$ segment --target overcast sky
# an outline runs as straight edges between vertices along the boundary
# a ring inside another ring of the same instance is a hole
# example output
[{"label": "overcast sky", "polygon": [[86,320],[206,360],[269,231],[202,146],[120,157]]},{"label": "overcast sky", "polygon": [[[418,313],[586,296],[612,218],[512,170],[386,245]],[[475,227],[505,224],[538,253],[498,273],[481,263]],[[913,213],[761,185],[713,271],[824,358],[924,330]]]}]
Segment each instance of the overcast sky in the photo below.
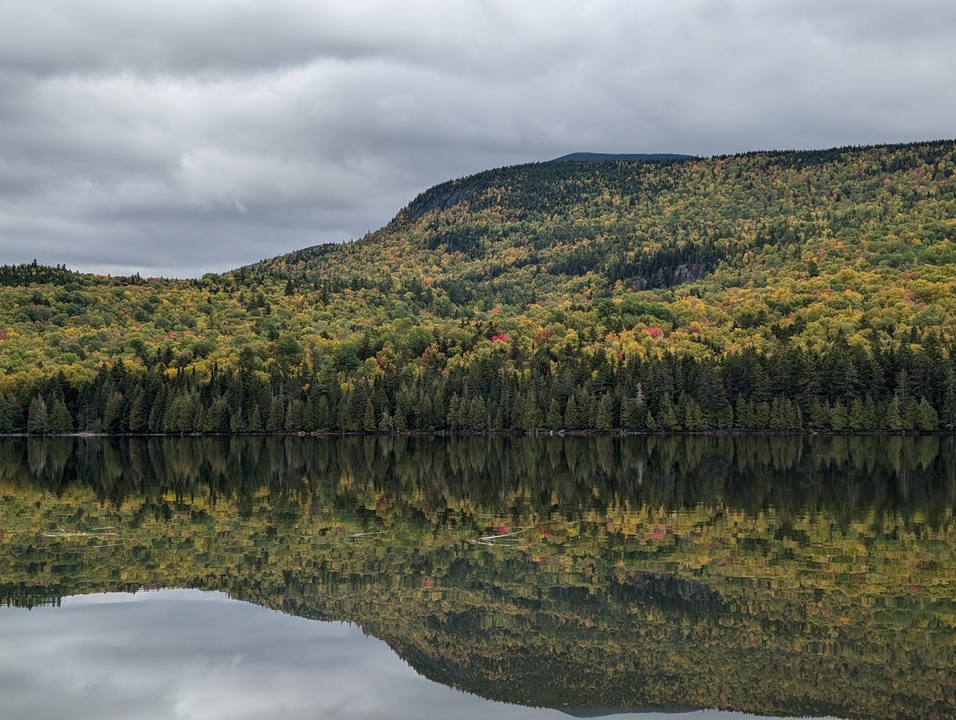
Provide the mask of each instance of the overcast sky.
[{"label": "overcast sky", "polygon": [[310,245],[354,239],[383,225],[418,193],[436,183],[496,166],[545,160],[575,151],[717,153],[956,138],[956,3],[948,0],[303,0],[93,0],[0,0],[0,264],[37,260],[94,272],[189,277],[227,269]]}]

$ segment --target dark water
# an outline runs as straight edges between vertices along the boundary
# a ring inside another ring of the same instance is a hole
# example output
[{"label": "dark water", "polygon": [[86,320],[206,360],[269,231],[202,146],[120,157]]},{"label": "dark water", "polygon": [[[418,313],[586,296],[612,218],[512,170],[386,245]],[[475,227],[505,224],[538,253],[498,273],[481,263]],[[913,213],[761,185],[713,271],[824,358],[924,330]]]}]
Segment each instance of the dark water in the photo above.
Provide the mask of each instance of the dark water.
[{"label": "dark water", "polygon": [[0,440],[0,602],[0,696],[10,717],[379,717],[546,718],[624,713],[653,717],[716,708],[732,714],[861,718],[952,718],[956,714],[956,449],[951,438],[694,438],[360,439],[266,438],[109,440],[100,439]]}]

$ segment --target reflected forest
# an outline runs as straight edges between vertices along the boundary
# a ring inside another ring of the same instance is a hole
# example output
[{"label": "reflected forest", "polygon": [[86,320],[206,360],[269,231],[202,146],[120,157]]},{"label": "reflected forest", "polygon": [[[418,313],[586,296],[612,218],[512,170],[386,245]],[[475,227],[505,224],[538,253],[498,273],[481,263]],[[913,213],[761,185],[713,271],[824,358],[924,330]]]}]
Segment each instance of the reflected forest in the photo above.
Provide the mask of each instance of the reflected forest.
[{"label": "reflected forest", "polygon": [[306,618],[350,621],[387,643],[421,674],[438,682],[495,700],[562,709],[717,708],[776,715],[830,715],[849,719],[948,718],[956,716],[956,443],[949,437],[452,437],[383,437],[0,438],[0,602],[21,607],[54,604],[67,595],[173,587],[224,591],[233,597]]}]

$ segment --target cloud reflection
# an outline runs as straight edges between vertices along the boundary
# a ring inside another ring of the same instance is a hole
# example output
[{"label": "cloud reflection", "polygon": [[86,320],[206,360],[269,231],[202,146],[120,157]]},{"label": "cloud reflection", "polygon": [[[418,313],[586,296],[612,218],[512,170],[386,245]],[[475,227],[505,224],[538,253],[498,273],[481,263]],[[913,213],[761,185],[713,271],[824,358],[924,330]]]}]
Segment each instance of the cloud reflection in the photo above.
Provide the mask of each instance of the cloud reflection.
[{"label": "cloud reflection", "polygon": [[[0,609],[0,690],[5,718],[125,719],[180,718],[202,720],[276,718],[413,719],[440,718],[526,720],[568,717],[561,712],[498,704],[442,686],[419,676],[381,641],[365,636],[360,628],[343,623],[310,621],[230,599],[223,594],[186,590],[166,590],[128,594],[113,593],[65,598],[60,608]],[[677,715],[641,714],[642,719],[720,720],[750,717],[734,713],[697,712]]]}]

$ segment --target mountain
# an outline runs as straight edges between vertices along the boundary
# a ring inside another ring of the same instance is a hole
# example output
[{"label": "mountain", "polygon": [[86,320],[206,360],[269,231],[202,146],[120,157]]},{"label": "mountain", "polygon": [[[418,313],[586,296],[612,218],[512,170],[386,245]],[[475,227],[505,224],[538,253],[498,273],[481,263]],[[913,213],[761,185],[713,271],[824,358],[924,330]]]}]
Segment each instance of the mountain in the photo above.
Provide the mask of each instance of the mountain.
[{"label": "mountain", "polygon": [[[35,265],[0,268],[0,430],[29,430],[32,401],[35,431],[94,429],[113,431],[346,430],[777,430],[930,430],[956,427],[956,246],[956,142],[941,142],[797,152],[768,152],[663,162],[550,162],[495,169],[440,184],[420,194],[381,229],[355,242],[313,247],[193,282],[98,278]],[[186,403],[174,413],[171,396]]]},{"label": "mountain", "polygon": [[643,154],[595,153],[589,152],[576,152],[556,158],[551,162],[567,162],[571,161],[600,162],[644,162],[684,160],[696,159],[696,156],[681,154],[665,153]]}]

